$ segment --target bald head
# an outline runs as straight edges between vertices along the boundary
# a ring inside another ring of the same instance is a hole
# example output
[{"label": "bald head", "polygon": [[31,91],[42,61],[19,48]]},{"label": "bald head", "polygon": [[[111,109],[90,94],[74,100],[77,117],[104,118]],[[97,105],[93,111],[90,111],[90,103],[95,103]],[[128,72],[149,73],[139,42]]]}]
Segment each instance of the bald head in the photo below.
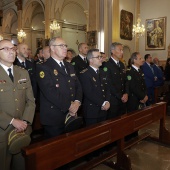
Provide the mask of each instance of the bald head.
[{"label": "bald head", "polygon": [[17,57],[21,59],[23,61],[25,61],[25,58],[28,58],[28,45],[24,43],[20,43],[19,45],[18,43],[17,50]]}]

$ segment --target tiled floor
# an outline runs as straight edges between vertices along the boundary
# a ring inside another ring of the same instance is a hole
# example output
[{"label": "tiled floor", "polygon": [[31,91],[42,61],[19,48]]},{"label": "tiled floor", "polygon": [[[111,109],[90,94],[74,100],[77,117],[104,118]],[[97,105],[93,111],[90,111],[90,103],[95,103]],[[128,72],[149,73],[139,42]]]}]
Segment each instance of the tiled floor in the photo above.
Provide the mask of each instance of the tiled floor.
[{"label": "tiled floor", "polygon": [[[132,165],[132,170],[170,170],[170,146],[164,146],[157,143],[152,142],[148,140],[143,140],[129,149],[128,149],[124,152],[130,156]],[[156,122],[139,132],[148,131],[155,136],[156,135],[157,136],[158,135],[159,127],[159,122]],[[112,169],[102,164],[94,168],[92,169],[94,170],[110,170]],[[170,116],[167,116],[166,123],[166,128],[170,130]],[[112,160],[114,161],[116,160],[115,156]]]}]

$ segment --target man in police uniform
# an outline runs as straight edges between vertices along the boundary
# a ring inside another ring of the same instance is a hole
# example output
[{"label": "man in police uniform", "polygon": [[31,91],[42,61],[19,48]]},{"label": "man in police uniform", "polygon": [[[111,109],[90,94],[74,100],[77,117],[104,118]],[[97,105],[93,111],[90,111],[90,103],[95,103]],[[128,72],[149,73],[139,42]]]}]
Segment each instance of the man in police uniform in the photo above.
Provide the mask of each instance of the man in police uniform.
[{"label": "man in police uniform", "polygon": [[62,38],[58,38],[54,37],[54,38],[50,40],[50,44],[49,44],[51,52],[51,57],[47,61],[42,64],[37,64],[37,79],[40,90],[40,119],[45,131],[45,136],[48,138],[60,135],[60,134],[64,133],[65,123],[65,118],[68,112],[72,115],[76,114],[80,105],[82,98],[82,91],[80,83],[75,74],[74,67],[70,63],[63,61],[67,54],[67,46],[65,42]]},{"label": "man in police uniform", "polygon": [[104,71],[103,70],[99,70],[99,68],[102,64],[102,57],[98,49],[92,49],[88,51],[87,55],[87,59],[89,62],[89,67],[81,72],[79,77],[83,90],[84,97],[83,106],[84,114],[86,125],[90,125],[106,120],[107,116],[107,111],[110,107],[110,102],[109,104],[110,98],[110,92],[107,83],[106,75]]},{"label": "man in police uniform", "polygon": [[14,65],[17,65],[23,68],[24,68],[28,71],[30,78],[33,91],[35,99],[37,96],[37,87],[36,76],[35,67],[35,63],[32,62],[28,60],[28,45],[24,43],[20,43],[22,44],[18,44],[17,49],[17,56],[14,62]]},{"label": "man in police uniform", "polygon": [[123,53],[123,45],[117,42],[115,42],[111,44],[111,50],[110,48],[111,54],[111,56],[108,62],[105,63],[103,69],[107,74],[108,78],[108,81],[111,93],[111,98],[110,102],[111,104],[108,116],[109,119],[112,118],[119,116],[126,113],[126,105],[128,98],[128,82],[126,79],[126,72],[125,67],[123,63],[119,61],[122,57]]},{"label": "man in police uniform", "polygon": [[127,79],[129,83],[129,96],[127,104],[128,107],[127,108],[128,112],[134,111],[139,109],[142,108],[148,99],[146,86],[145,84],[144,75],[141,70],[140,68],[143,64],[143,60],[141,56],[138,52],[134,52],[131,56],[130,61],[132,65],[131,68],[127,69]]},{"label": "man in police uniform", "polygon": [[88,50],[88,45],[85,43],[81,43],[78,45],[79,55],[74,57],[71,62],[75,69],[77,76],[79,76],[80,72],[86,68],[88,67],[88,62],[86,57]]},{"label": "man in police uniform", "polygon": [[[16,51],[14,45],[10,41],[6,40],[2,40],[0,43],[0,170],[10,170],[10,165],[12,170],[16,169],[25,170],[24,159],[20,153],[14,155],[10,154],[8,150],[8,137],[10,132],[15,129],[16,132],[21,132],[25,131],[27,133],[31,134],[31,128],[30,126],[33,120],[34,113],[35,109],[35,104],[30,80],[29,75],[27,71],[23,69],[13,65],[15,58]],[[12,166],[11,164],[12,161]]]}]

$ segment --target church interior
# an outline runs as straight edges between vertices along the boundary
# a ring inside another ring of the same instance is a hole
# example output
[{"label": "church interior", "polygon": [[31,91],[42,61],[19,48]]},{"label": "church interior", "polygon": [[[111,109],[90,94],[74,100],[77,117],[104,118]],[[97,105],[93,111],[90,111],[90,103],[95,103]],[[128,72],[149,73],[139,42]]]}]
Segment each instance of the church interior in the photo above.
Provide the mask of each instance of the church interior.
[{"label": "church interior", "polygon": [[[168,0],[108,0],[0,0],[0,40],[5,39],[9,39],[13,44],[17,45],[22,42],[26,43],[34,56],[38,48],[48,45],[49,41],[52,37],[61,37],[66,41],[68,48],[74,50],[78,55],[78,45],[83,42],[88,44],[89,49],[96,48],[105,53],[108,59],[110,56],[110,46],[112,42],[120,42],[123,46],[123,56],[122,60],[127,67],[128,61],[132,53],[138,51],[142,57],[149,53],[154,58],[158,58],[162,67],[164,68],[168,57],[170,59],[170,23],[169,19],[170,15],[169,11],[170,1]],[[116,169],[116,166],[112,166],[108,162],[117,162],[119,166],[123,162],[125,170],[170,170],[170,136],[168,136],[169,143],[159,144],[158,140],[153,142],[149,137],[142,140],[138,139],[134,145],[129,144],[127,149],[123,151],[129,156],[117,158],[115,154],[111,154],[107,160],[99,161],[91,160],[88,167],[85,166],[86,161],[83,156],[90,152],[83,151],[79,153],[79,150],[83,149],[82,144],[87,150],[88,146],[83,145],[81,142],[76,143],[77,149],[73,160],[67,158],[65,163],[59,160],[64,169],[64,165],[70,162],[71,169],[82,169],[105,170]],[[160,132],[159,126],[170,130],[170,117],[168,103],[162,118],[159,114],[150,122],[146,121],[150,115],[142,119],[143,123],[139,129],[139,133],[147,132],[154,136],[159,136],[163,142],[165,134]],[[40,133],[35,133],[32,143],[41,142],[41,125],[39,121],[33,124],[35,130]],[[170,98],[160,98],[158,97],[156,101],[169,103]],[[121,150],[124,144],[121,139],[119,144]],[[24,151],[26,155],[33,151],[30,149]],[[101,140],[108,137],[110,135],[104,134]],[[64,141],[67,135],[58,139]],[[93,141],[91,137],[87,137],[87,141]],[[55,165],[51,166],[46,169],[52,170]],[[130,157],[130,167],[127,162],[129,161],[128,157]],[[48,145],[43,140],[43,145]],[[72,155],[73,150],[68,153]],[[106,150],[106,155],[109,153]],[[113,148],[113,152],[116,152]]]}]

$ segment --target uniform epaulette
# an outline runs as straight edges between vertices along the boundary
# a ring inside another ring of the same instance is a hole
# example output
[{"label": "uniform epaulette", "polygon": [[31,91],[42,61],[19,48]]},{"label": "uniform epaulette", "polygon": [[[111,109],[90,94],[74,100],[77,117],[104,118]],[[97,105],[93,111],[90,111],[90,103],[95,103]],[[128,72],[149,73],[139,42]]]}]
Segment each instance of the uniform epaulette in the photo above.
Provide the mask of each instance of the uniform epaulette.
[{"label": "uniform epaulette", "polygon": [[35,64],[43,64],[45,62],[38,62]]},{"label": "uniform epaulette", "polygon": [[80,73],[84,73],[89,69],[85,68],[87,69],[82,70]]},{"label": "uniform epaulette", "polygon": [[16,65],[15,66],[21,69],[25,69],[24,70],[26,69],[20,66]]},{"label": "uniform epaulette", "polygon": [[127,68],[127,71],[130,71],[131,70],[131,66],[130,68]]}]

